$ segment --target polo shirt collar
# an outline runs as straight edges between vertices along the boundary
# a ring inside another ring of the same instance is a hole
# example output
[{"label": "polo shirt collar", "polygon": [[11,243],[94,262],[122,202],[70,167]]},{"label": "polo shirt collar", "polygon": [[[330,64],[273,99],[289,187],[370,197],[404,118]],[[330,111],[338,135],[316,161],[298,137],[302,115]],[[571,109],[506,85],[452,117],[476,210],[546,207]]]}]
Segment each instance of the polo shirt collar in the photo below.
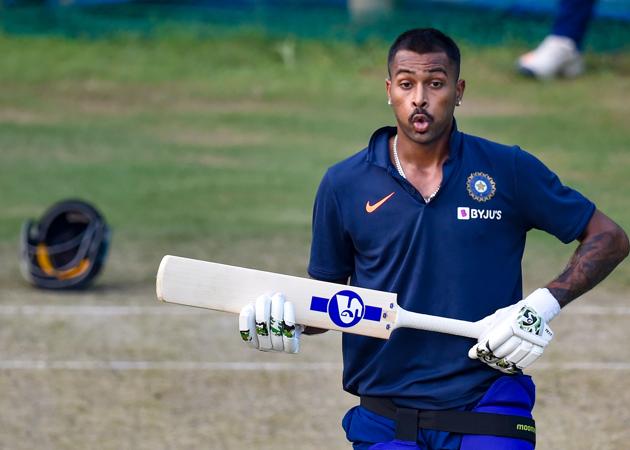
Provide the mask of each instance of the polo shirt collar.
[{"label": "polo shirt collar", "polygon": [[[397,131],[397,127],[385,126],[375,131],[371,137],[368,146],[366,161],[371,164],[381,167],[387,170],[391,168],[395,169],[391,161],[389,151],[389,139],[395,135]],[[462,133],[458,130],[456,121],[454,117],[449,142],[449,155],[448,160],[452,161],[457,159],[459,155],[462,141]]]}]

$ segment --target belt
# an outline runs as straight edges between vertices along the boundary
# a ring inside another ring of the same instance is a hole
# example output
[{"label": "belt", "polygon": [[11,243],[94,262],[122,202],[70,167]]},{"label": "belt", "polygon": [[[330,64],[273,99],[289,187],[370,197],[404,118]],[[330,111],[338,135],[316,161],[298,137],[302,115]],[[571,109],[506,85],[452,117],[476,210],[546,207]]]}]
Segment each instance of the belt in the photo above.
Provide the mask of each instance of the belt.
[{"label": "belt", "polygon": [[424,428],[463,434],[490,435],[514,438],[526,440],[535,444],[536,440],[535,420],[522,416],[468,411],[446,410],[420,410],[398,407],[390,398],[360,396],[360,406],[377,414],[388,418],[396,422],[396,439],[407,441],[416,441],[418,428]]}]

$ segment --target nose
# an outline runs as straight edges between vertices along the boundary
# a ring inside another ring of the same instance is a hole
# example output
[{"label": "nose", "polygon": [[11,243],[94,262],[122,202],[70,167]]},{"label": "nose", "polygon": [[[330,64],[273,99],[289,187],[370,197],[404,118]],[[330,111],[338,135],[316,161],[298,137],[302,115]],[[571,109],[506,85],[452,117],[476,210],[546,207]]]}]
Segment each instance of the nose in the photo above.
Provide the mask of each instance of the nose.
[{"label": "nose", "polygon": [[418,84],[416,88],[414,97],[413,98],[413,106],[416,108],[423,109],[427,107],[428,105],[427,90],[421,85],[423,84]]}]

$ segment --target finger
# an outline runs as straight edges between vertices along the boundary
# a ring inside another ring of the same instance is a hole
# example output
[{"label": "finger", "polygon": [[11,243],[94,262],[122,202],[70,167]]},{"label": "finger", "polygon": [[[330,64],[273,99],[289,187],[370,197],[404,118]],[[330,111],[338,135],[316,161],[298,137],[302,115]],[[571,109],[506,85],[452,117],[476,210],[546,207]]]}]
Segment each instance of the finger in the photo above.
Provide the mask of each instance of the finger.
[{"label": "finger", "polygon": [[543,354],[544,348],[536,345],[534,345],[527,356],[524,357],[521,361],[516,364],[521,369],[525,368],[529,366],[534,362]]},{"label": "finger", "polygon": [[508,361],[504,358],[498,360],[493,364],[489,364],[491,367],[502,372],[507,374],[511,374],[517,372],[518,370],[514,364]]},{"label": "finger", "polygon": [[270,329],[271,343],[273,350],[279,351],[283,351],[284,347],[283,340],[284,318],[284,309],[285,299],[284,295],[280,293],[277,293],[272,296],[271,301]]},{"label": "finger", "polygon": [[255,316],[255,308],[253,302],[241,309],[239,316],[239,329],[242,340],[252,347],[258,349],[259,345],[256,331]]},{"label": "finger", "polygon": [[487,340],[481,340],[470,349],[468,354],[469,358],[474,359],[480,359],[486,362],[489,360],[487,358],[491,356],[492,352],[488,349],[487,344]]},{"label": "finger", "polygon": [[506,359],[518,365],[524,358],[528,356],[534,347],[533,343],[526,341],[522,341],[518,347],[511,353],[507,355]]},{"label": "finger", "polygon": [[496,363],[490,366],[504,373],[509,374],[513,374],[518,372],[518,369],[515,364],[509,361],[505,358],[496,361]]},{"label": "finger", "polygon": [[295,323],[295,309],[292,302],[288,301],[284,303],[284,322],[283,339],[284,351],[288,353],[298,353],[300,349],[300,340],[301,334],[304,328],[303,326]]},{"label": "finger", "polygon": [[[539,346],[544,347],[547,345],[550,340],[548,337],[534,334],[525,330],[520,329],[517,325],[514,328],[515,335],[522,337],[524,341],[527,341]],[[551,332],[550,328],[548,332]]]},{"label": "finger", "polygon": [[516,350],[523,341],[520,337],[512,336],[504,343],[498,347],[493,351],[494,355],[499,358],[503,358],[509,355]]},{"label": "finger", "polygon": [[270,323],[271,298],[267,295],[262,295],[257,298],[255,307],[256,325],[256,333],[258,337],[259,347],[260,350],[267,351],[272,349],[271,338],[269,333]]},{"label": "finger", "polygon": [[499,326],[495,329],[488,335],[487,342],[487,346],[490,350],[494,352],[498,348],[509,340],[514,334],[511,326],[507,324],[504,324]]},{"label": "finger", "polygon": [[474,344],[470,349],[468,353],[468,357],[471,359],[477,359],[477,345],[479,344]]},{"label": "finger", "polygon": [[492,351],[490,351],[487,345],[487,341],[483,341],[479,343],[475,346],[476,354],[476,358],[485,363],[490,365],[495,363],[499,359],[494,355]]}]

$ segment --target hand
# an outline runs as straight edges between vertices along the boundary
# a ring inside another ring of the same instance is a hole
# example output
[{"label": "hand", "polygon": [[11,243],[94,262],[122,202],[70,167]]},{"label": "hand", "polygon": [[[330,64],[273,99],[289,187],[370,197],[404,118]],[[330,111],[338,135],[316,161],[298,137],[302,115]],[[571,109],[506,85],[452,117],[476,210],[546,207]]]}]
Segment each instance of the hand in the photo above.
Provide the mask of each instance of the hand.
[{"label": "hand", "polygon": [[487,331],[479,338],[478,342],[469,350],[469,358],[478,359],[493,368],[508,374],[516,373],[521,369],[528,367],[542,355],[545,348],[553,337],[553,333],[547,324],[560,310],[559,304],[547,289],[539,289],[526,298],[511,306],[501,309],[482,320],[488,323]]},{"label": "hand", "polygon": [[252,347],[262,351],[283,351],[287,353],[298,353],[300,346],[300,337],[304,329],[303,325],[295,324],[295,309],[293,304],[285,299],[284,294],[277,293],[272,296],[262,295],[257,298],[255,303],[250,303],[241,310],[239,317],[239,326],[241,338]]}]

